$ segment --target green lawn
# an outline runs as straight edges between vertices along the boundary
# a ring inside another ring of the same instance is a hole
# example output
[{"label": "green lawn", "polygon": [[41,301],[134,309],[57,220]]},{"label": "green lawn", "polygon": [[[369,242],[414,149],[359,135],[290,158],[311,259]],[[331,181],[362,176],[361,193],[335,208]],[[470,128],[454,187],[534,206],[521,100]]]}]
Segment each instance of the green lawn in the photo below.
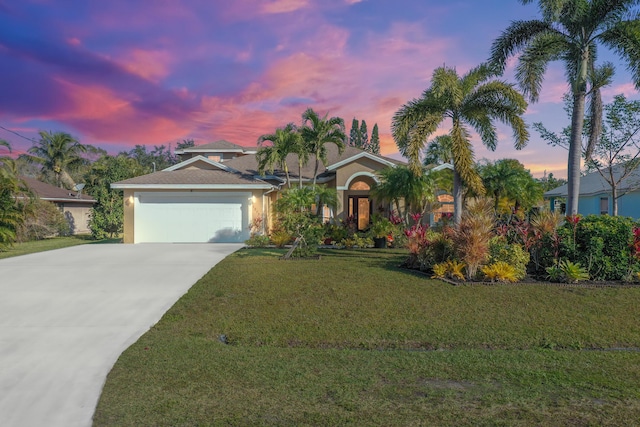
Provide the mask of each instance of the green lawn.
[{"label": "green lawn", "polygon": [[[186,426],[199,425],[563,425],[632,425],[640,419],[640,353],[634,350],[640,347],[640,288],[589,289],[531,285],[477,285],[453,286],[396,268],[404,255],[397,251],[322,251],[321,261],[280,261],[276,250],[242,250],[220,263],[190,290],[161,321],[121,356],[108,378],[94,418],[95,426],[138,425]],[[220,342],[220,335],[226,335],[227,344]]]},{"label": "green lawn", "polygon": [[0,259],[46,251],[84,244],[109,243],[121,242],[121,238],[113,239],[107,239],[98,241],[92,240],[89,235],[75,235],[77,236],[59,237],[46,239],[15,244],[6,251],[0,251]]}]

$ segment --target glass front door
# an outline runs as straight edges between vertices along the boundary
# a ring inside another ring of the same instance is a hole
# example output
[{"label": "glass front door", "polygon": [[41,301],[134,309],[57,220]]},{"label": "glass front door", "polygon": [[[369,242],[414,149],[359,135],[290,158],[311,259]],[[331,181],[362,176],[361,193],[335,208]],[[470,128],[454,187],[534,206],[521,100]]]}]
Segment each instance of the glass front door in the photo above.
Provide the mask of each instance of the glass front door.
[{"label": "glass front door", "polygon": [[359,231],[367,229],[369,227],[371,212],[371,200],[366,196],[349,196],[349,215],[355,219]]}]

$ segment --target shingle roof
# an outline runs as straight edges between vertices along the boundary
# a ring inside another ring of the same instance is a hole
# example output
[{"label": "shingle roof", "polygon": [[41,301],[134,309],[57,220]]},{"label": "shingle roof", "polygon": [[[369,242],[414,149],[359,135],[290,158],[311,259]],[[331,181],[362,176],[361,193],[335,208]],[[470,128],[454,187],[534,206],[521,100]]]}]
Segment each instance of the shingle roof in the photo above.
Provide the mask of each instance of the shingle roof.
[{"label": "shingle roof", "polygon": [[188,169],[169,171],[161,171],[124,180],[111,184],[116,188],[121,185],[202,185],[247,185],[245,186],[266,185],[263,181],[254,179],[250,176],[219,170],[210,170],[193,168]]},{"label": "shingle roof", "polygon": [[[597,171],[588,174],[580,178],[580,196],[587,196],[602,193],[611,193],[611,188],[607,181]],[[619,183],[618,188],[619,192],[624,192],[636,189],[640,190],[640,168],[638,168]],[[548,191],[543,195],[546,197],[568,197],[568,184],[566,184]],[[617,181],[623,173],[623,165],[615,165],[613,169],[614,180]],[[603,172],[609,173],[608,169]]]},{"label": "shingle roof", "polygon": [[187,152],[199,151],[206,150],[222,150],[220,149],[228,150],[232,149],[235,150],[244,151],[245,147],[241,146],[225,140],[220,140],[213,142],[183,149],[182,151]]},{"label": "shingle roof", "polygon": [[[318,174],[321,175],[329,172],[328,167],[339,162],[361,155],[364,151],[354,147],[346,147],[344,151],[340,154],[338,148],[333,144],[326,144],[327,154],[327,168],[320,161]],[[256,156],[241,156],[224,162],[224,164],[234,169],[243,171],[255,175],[259,175]],[[312,155],[306,165],[302,166],[302,177],[305,179],[313,179],[315,164],[315,157]],[[298,156],[290,153],[287,157],[287,166],[292,177],[298,177]],[[372,155],[383,161],[395,164],[404,164],[403,162],[379,155]],[[277,167],[274,171],[274,175],[283,175],[284,171]]]},{"label": "shingle roof", "polygon": [[33,178],[25,177],[20,177],[37,196],[43,200],[58,202],[83,202],[94,203],[97,201],[89,196],[75,191],[63,189],[40,181]]}]

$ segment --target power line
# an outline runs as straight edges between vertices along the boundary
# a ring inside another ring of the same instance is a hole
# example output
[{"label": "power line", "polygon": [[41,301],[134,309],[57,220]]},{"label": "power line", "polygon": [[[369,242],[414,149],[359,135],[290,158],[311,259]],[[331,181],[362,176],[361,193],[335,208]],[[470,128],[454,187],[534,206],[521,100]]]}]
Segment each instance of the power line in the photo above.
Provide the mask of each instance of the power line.
[{"label": "power line", "polygon": [[19,133],[12,130],[8,129],[1,125],[0,124],[0,128],[17,136],[27,140],[31,142],[37,142],[35,139],[29,138]]}]

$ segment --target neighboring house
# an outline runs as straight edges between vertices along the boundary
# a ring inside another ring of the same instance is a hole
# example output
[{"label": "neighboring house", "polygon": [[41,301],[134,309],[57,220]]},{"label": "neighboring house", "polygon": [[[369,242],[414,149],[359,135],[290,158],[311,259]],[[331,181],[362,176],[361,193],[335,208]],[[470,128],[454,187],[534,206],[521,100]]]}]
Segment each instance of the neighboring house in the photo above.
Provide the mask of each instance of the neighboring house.
[{"label": "neighboring house", "polygon": [[[249,228],[254,218],[264,218],[268,229],[272,216],[272,206],[279,192],[286,187],[285,175],[280,170],[263,177],[257,171],[256,149],[238,146],[227,141],[220,141],[179,150],[182,162],[161,171],[110,184],[112,188],[124,190],[124,243],[160,242],[242,242],[249,238]],[[333,144],[327,144],[327,166],[320,165],[317,182],[337,190],[340,206],[328,215],[340,219],[353,217],[361,230],[368,227],[371,215],[379,209],[387,209],[372,199],[370,191],[377,179],[376,171],[403,163],[396,160],[373,154],[348,146],[341,155]],[[287,162],[292,186],[297,186],[299,178],[297,155],[291,154]],[[312,155],[300,174],[304,184],[312,183],[315,159]]]},{"label": "neighboring house", "polygon": [[56,205],[66,218],[70,226],[70,230],[72,234],[81,234],[90,233],[89,224],[89,220],[91,216],[91,211],[96,200],[91,197],[80,192],[67,190],[27,177],[20,177],[27,185],[41,200],[48,201]]},{"label": "neighboring house", "polygon": [[[594,214],[599,215],[613,214],[613,201],[611,187],[607,181],[596,171],[581,177],[578,209],[578,213],[582,215]],[[636,218],[640,217],[640,174],[635,172],[620,182],[617,187],[618,199],[618,215]],[[566,184],[544,193],[544,198],[549,200],[551,210],[559,210],[564,213],[565,201],[568,196],[568,185]],[[615,180],[619,179],[622,167],[613,167]]]}]

